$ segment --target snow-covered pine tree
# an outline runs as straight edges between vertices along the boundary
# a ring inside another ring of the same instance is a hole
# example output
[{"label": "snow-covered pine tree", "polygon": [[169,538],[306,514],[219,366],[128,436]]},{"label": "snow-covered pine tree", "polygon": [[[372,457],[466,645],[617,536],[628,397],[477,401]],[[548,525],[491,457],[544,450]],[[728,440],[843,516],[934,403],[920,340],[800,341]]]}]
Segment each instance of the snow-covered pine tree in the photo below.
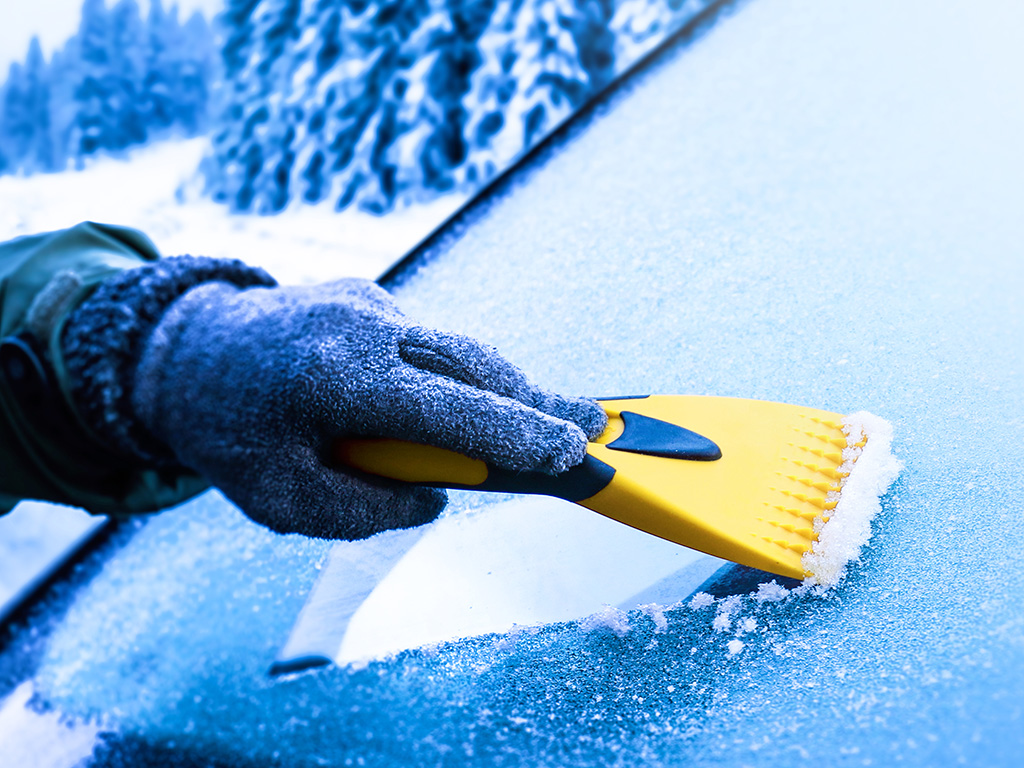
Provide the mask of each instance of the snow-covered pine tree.
[{"label": "snow-covered pine tree", "polygon": [[247,167],[247,174],[239,194],[239,203],[246,206],[249,199],[256,199],[259,212],[276,212],[284,208],[290,198],[290,183],[295,154],[292,146],[296,133],[296,124],[302,119],[301,106],[293,107],[292,75],[305,56],[296,46],[302,32],[300,25],[301,0],[266,0],[254,18],[256,39],[260,42],[260,57],[254,61],[256,92],[250,96],[249,103],[258,105],[271,104],[264,119],[253,122],[253,139],[259,144],[262,163],[257,171],[254,163]]},{"label": "snow-covered pine tree", "polygon": [[58,170],[63,164],[63,159],[58,157],[52,127],[50,114],[51,106],[50,70],[45,60],[38,37],[33,35],[30,43],[25,70],[26,108],[27,116],[32,125],[33,135],[26,168],[30,172],[41,171],[45,172]]},{"label": "snow-covered pine tree", "polygon": [[[302,199],[310,204],[320,202],[329,192],[329,178],[331,171],[327,164],[329,151],[326,133],[327,111],[334,103],[328,104],[325,99],[314,99],[308,106],[304,121],[299,130],[302,134],[301,145],[296,157],[296,164],[300,174],[299,182],[303,188]],[[345,13],[350,15],[365,11],[365,7],[357,9],[337,3],[322,1],[317,4],[308,26],[315,31],[315,41],[310,43],[307,47],[311,70],[309,74],[306,89],[315,93],[324,77],[331,72],[344,52],[352,46],[352,41],[346,39]]]},{"label": "snow-covered pine tree", "polygon": [[108,89],[109,106],[112,127],[103,148],[118,150],[147,140],[149,126],[144,101],[144,82],[146,71],[146,52],[142,21],[137,0],[120,0],[109,12],[110,22]]},{"label": "snow-covered pine tree", "polygon": [[152,14],[148,24],[149,54],[146,83],[151,113],[150,122],[150,134],[160,135],[168,129],[190,137],[206,129],[211,85],[215,77],[214,60],[214,41],[208,25],[200,13],[195,12],[183,26],[180,22],[176,3],[165,9],[155,1],[151,7]]},{"label": "snow-covered pine tree", "polygon": [[216,201],[229,204],[233,208],[239,208],[235,195],[247,176],[255,176],[262,166],[261,158],[254,162],[247,161],[242,154],[247,117],[245,112],[246,96],[252,77],[245,73],[253,46],[253,15],[261,0],[225,0],[225,9],[216,20],[223,39],[221,46],[221,62],[224,84],[222,95],[223,103],[216,105],[220,113],[214,123],[211,156],[204,159],[201,170],[206,180],[206,189]]},{"label": "snow-covered pine tree", "polygon": [[[228,200],[237,210],[279,211],[295,193],[312,202],[330,196],[344,208],[368,182],[378,181],[389,206],[394,186],[381,158],[381,141],[375,154],[370,145],[394,135],[394,116],[408,81],[398,75],[422,58],[410,54],[409,48],[422,48],[424,40],[441,25],[427,0],[320,0],[305,9],[287,0],[265,0],[254,9],[230,5],[220,23],[236,25],[226,30],[225,66],[238,74],[226,111],[224,129],[217,132],[207,178],[216,198]],[[385,129],[376,130],[383,117]]]},{"label": "snow-covered pine tree", "polygon": [[212,86],[215,78],[215,43],[212,30],[205,17],[197,11],[190,16],[182,28],[181,42],[183,53],[178,73],[178,86],[175,97],[175,123],[179,125],[185,134],[190,136],[197,135],[207,129]]},{"label": "snow-covered pine tree", "polygon": [[473,146],[467,169],[466,182],[484,181],[506,166],[569,115],[595,90],[583,62],[588,55],[569,29],[580,12],[576,0],[549,0],[545,2],[513,2],[503,7],[500,18],[492,27],[484,41],[485,62],[478,73],[473,91],[469,96],[469,110],[473,116],[467,135]]},{"label": "snow-covered pine tree", "polygon": [[101,150],[117,150],[176,129],[190,136],[205,129],[219,69],[223,77],[212,153],[202,169],[213,197],[243,210],[278,211],[296,196],[310,203],[331,198],[339,209],[354,204],[377,213],[389,210],[397,200],[429,197],[453,188],[473,189],[511,162],[684,19],[700,11],[711,0],[228,0],[219,21],[221,63],[212,59],[213,34],[201,14],[180,25],[175,7],[153,0],[144,25],[135,0],[120,0],[108,13],[103,0],[84,0],[81,29],[46,65],[38,45],[5,86],[0,104],[0,142],[4,155],[4,172],[60,169],[69,155],[78,159]]},{"label": "snow-covered pine tree", "polygon": [[172,14],[165,11],[161,0],[151,0],[145,27],[146,43],[145,71],[142,96],[146,112],[146,122],[151,130],[158,131],[171,125],[174,119],[175,68],[173,58],[176,39],[177,15],[175,6]]},{"label": "snow-covered pine tree", "polygon": [[55,156],[54,170],[59,171],[65,168],[71,156],[71,128],[74,123],[77,108],[74,93],[77,83],[79,55],[79,42],[77,35],[69,39],[65,45],[53,53],[49,63],[50,103],[49,116]]},{"label": "snow-covered pine tree", "polygon": [[28,119],[28,111],[26,107],[26,86],[23,66],[16,61],[10,65],[6,83],[0,95],[2,99],[0,106],[0,144],[5,152],[7,166],[13,171],[19,169],[27,155],[32,136],[32,127]]},{"label": "snow-covered pine tree", "polygon": [[560,24],[570,32],[578,52],[580,65],[587,75],[586,91],[588,95],[573,105],[578,108],[585,99],[607,86],[616,76],[616,36],[611,26],[615,10],[614,0],[577,0],[577,13],[560,19]]},{"label": "snow-covered pine tree", "polygon": [[419,188],[435,193],[451,190],[466,180],[465,171],[473,166],[467,163],[472,148],[467,133],[467,126],[473,116],[466,99],[474,89],[474,78],[484,61],[485,37],[498,5],[497,0],[470,1],[449,3],[450,31],[435,43],[439,54],[428,71],[425,84],[427,95],[419,111],[420,121],[429,126],[429,133],[417,149],[415,165],[400,171],[403,188]]},{"label": "snow-covered pine tree", "polygon": [[81,164],[82,159],[102,148],[113,146],[115,130],[113,105],[115,97],[111,92],[110,43],[111,38],[109,20],[103,0],[85,0],[78,35],[78,58],[72,97],[76,107],[69,133],[69,153]]},{"label": "snow-covered pine tree", "polygon": [[656,3],[649,0],[618,0],[610,25],[615,38],[615,54],[618,61],[635,62],[656,46],[682,22],[696,15],[710,4],[711,0],[660,0]]},{"label": "snow-covered pine tree", "polygon": [[[460,0],[439,3],[378,3],[367,23],[372,25],[373,35],[354,35],[356,46],[349,45],[349,60],[356,56],[374,61],[361,80],[346,79],[335,82],[333,104],[327,111],[327,136],[333,135],[328,156],[333,162],[332,196],[339,210],[355,203],[362,209],[379,215],[391,209],[398,195],[426,188],[426,175],[419,160],[425,146],[432,142],[446,154],[436,163],[435,188],[451,188],[453,183],[442,178],[446,169],[462,161],[461,126],[449,127],[460,120],[457,104],[463,84],[458,78],[460,62],[469,71],[475,64],[462,48],[452,9]],[[482,0],[476,4],[486,17],[494,3]]]},{"label": "snow-covered pine tree", "polygon": [[5,131],[5,111],[4,104],[6,91],[10,81],[5,81],[4,86],[0,87],[0,175],[10,172],[11,164],[7,154],[9,150],[7,146],[8,140]]},{"label": "snow-covered pine tree", "polygon": [[53,170],[56,160],[54,155],[49,116],[50,97],[48,79],[49,75],[38,39],[33,36],[24,67],[16,63],[11,65],[0,108],[0,141],[5,147],[5,171],[31,173],[37,171]]}]

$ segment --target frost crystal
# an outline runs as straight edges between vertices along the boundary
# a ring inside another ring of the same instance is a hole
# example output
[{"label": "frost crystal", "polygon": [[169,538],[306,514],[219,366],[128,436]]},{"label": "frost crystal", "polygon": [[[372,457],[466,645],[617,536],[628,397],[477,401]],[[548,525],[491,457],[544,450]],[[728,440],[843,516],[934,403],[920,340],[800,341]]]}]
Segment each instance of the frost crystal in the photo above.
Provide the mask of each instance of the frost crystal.
[{"label": "frost crystal", "polygon": [[665,606],[654,603],[639,606],[640,611],[651,618],[655,626],[655,632],[659,633],[667,631],[668,626],[668,622],[664,612]]},{"label": "frost crystal", "polygon": [[691,599],[689,605],[692,610],[698,610],[714,604],[716,600],[711,595],[704,592],[697,592]]},{"label": "frost crystal", "polygon": [[771,582],[759,584],[757,592],[754,595],[754,599],[760,603],[767,602],[775,602],[785,599],[791,591],[779,585],[774,578]]},{"label": "frost crystal", "polygon": [[625,636],[630,628],[628,616],[625,612],[612,606],[605,606],[602,610],[580,621],[580,625],[585,631],[590,632],[596,630],[609,630],[619,637]]}]

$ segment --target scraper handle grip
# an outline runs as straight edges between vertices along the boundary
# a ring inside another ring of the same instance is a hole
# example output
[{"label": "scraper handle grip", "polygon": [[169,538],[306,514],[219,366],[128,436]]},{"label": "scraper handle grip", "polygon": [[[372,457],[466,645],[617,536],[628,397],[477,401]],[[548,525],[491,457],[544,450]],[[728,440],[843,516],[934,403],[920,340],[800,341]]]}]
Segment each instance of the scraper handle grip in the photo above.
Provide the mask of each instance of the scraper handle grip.
[{"label": "scraper handle grip", "polygon": [[446,449],[389,438],[347,438],[335,441],[330,450],[330,460],[337,465],[380,477],[428,486],[483,491],[548,495],[576,502],[590,498],[608,485],[615,473],[614,468],[589,454],[582,463],[558,475],[549,475],[537,472],[512,472]]},{"label": "scraper handle grip", "polygon": [[537,472],[512,472],[446,449],[389,438],[350,438],[337,440],[332,446],[330,460],[341,466],[350,467],[369,474],[421,485],[487,491],[550,495],[578,503],[589,499],[608,486],[616,472],[615,468],[594,454],[598,446],[615,451],[676,460],[712,462],[722,458],[721,448],[713,441],[682,426],[618,407],[614,402],[602,402],[609,419],[606,429],[589,444],[587,454],[582,463],[558,475],[549,475]]}]

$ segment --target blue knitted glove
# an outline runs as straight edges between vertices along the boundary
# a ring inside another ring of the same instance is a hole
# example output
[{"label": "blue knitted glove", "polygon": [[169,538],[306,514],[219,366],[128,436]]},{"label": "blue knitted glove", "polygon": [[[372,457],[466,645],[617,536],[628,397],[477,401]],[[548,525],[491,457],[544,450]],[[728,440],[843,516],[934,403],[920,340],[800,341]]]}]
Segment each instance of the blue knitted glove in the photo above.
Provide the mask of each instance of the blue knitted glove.
[{"label": "blue knitted glove", "polygon": [[583,460],[588,436],[597,436],[605,425],[604,412],[591,400],[566,398],[541,390],[494,350],[469,338],[427,329],[404,317],[386,291],[369,281],[350,279],[312,287],[241,288],[221,281],[194,286],[169,306],[143,344],[130,387],[123,392],[136,425],[106,423],[107,436],[137,456],[180,463],[203,474],[253,519],[275,530],[332,538],[361,538],[386,529],[418,525],[436,517],[446,502],[444,491],[374,478],[328,466],[322,460],[334,439],[348,435],[394,437],[451,449],[510,470],[558,473]]}]

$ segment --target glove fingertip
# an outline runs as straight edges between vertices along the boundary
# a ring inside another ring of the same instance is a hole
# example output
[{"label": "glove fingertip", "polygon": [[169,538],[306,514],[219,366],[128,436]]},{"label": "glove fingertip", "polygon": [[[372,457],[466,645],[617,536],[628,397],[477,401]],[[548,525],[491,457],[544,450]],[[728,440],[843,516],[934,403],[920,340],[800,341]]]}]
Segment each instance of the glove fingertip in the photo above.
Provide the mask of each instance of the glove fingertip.
[{"label": "glove fingertip", "polygon": [[587,449],[587,437],[581,429],[575,423],[566,423],[564,428],[547,446],[546,456],[538,466],[536,470],[549,474],[559,474],[581,463],[586,455]]},{"label": "glove fingertip", "polygon": [[567,398],[561,408],[554,415],[574,423],[581,429],[589,440],[597,438],[607,426],[608,418],[604,410],[597,401],[586,398]]}]

